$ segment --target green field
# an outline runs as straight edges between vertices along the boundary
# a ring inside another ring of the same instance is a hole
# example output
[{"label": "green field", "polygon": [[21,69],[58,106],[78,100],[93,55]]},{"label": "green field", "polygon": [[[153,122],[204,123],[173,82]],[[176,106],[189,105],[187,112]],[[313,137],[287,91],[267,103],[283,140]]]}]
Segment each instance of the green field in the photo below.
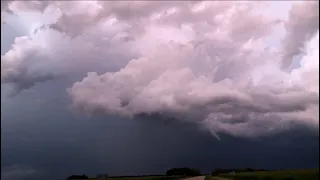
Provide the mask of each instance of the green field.
[{"label": "green field", "polygon": [[319,180],[319,169],[311,169],[307,170],[289,170],[269,171],[253,172],[249,172],[237,173],[234,176],[225,174],[220,175],[217,177],[221,177],[236,180]]}]

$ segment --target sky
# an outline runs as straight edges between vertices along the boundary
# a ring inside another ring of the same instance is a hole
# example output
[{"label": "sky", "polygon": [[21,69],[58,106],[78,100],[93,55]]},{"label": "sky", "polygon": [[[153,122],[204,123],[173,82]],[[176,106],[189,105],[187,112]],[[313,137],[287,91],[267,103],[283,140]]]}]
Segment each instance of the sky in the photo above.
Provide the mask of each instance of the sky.
[{"label": "sky", "polygon": [[40,180],[44,178],[63,179],[72,174],[85,174],[92,176],[97,174],[122,175],[162,174],[168,169],[175,167],[187,167],[198,168],[206,174],[215,168],[311,168],[319,166],[319,5],[316,1],[135,1],[1,1],[1,178],[8,180]]}]

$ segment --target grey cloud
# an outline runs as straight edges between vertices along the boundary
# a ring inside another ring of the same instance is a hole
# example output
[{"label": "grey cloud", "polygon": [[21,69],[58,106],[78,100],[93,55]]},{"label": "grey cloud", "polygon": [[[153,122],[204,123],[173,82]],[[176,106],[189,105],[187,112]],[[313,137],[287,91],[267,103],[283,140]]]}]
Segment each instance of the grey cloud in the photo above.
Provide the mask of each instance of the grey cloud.
[{"label": "grey cloud", "polygon": [[45,75],[35,74],[37,75],[22,74],[17,75],[19,76],[15,76],[4,79],[6,80],[2,83],[6,84],[6,82],[7,82],[12,85],[13,90],[10,92],[9,97],[10,97],[14,96],[18,94],[22,91],[30,88],[34,86],[38,83],[39,83],[51,80],[57,78],[57,77],[58,76],[49,74]]}]

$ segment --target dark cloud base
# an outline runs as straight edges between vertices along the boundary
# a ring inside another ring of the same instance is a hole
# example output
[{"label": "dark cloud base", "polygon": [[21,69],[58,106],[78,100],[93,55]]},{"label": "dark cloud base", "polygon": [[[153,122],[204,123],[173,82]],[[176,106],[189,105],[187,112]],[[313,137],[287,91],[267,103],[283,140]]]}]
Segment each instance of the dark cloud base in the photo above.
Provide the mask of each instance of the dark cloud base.
[{"label": "dark cloud base", "polygon": [[18,128],[2,121],[2,128],[7,130],[2,132],[2,142],[1,165],[2,169],[14,165],[18,165],[35,168],[40,174],[24,178],[27,180],[36,180],[46,176],[64,178],[69,175],[83,173],[90,175],[94,175],[98,173],[108,173],[112,175],[126,175],[163,174],[168,168],[177,167],[193,167],[200,168],[203,173],[208,173],[214,168],[248,167],[277,169],[278,168],[310,168],[319,167],[319,135],[302,128],[298,128],[272,136],[252,140],[237,138],[221,134],[221,141],[217,140],[210,134],[200,130],[195,125],[182,124],[176,121],[164,121],[145,118],[133,121],[125,119],[101,117],[94,120],[84,119],[68,118],[65,113],[57,116],[58,120],[54,123],[43,123],[34,124],[30,123],[26,126]]}]

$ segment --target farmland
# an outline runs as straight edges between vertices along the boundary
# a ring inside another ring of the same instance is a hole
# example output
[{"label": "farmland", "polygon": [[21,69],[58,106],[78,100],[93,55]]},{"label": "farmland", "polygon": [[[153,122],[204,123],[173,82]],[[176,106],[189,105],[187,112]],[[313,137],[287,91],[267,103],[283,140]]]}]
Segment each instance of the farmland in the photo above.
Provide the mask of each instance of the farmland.
[{"label": "farmland", "polygon": [[252,172],[246,172],[236,173],[236,175],[221,174],[216,177],[213,177],[213,180],[217,180],[221,179],[218,177],[236,180],[319,180],[319,169],[309,169],[307,170],[286,170],[272,171]]}]

